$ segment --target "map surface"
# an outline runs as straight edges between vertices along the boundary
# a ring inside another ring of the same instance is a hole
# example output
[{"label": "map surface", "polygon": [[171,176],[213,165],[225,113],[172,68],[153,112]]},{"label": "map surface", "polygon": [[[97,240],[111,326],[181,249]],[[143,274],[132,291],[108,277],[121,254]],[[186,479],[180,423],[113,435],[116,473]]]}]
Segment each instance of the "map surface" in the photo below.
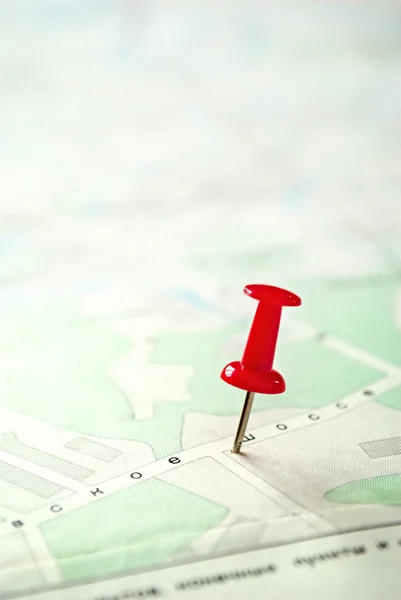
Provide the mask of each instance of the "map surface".
[{"label": "map surface", "polygon": [[[139,572],[204,561],[351,532],[401,525],[401,160],[399,3],[395,2],[244,2],[74,1],[0,2],[0,78],[2,89],[0,123],[0,325],[0,598],[69,587],[73,598],[78,585]],[[283,313],[276,365],[288,383],[284,396],[257,396],[241,456],[230,453],[244,395],[218,378],[224,364],[240,358],[256,304],[241,292],[245,284],[261,282],[286,287],[303,297],[303,306]]]}]

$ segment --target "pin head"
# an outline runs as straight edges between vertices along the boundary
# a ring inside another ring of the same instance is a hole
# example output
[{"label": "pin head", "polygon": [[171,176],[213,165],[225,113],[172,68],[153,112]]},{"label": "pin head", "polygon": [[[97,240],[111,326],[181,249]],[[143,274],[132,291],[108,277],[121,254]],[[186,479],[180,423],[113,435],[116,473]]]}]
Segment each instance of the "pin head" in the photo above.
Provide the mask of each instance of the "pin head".
[{"label": "pin head", "polygon": [[260,284],[253,284],[245,286],[244,291],[245,294],[265,304],[272,306],[297,306],[301,305],[301,301],[300,297],[293,293],[279,287]]}]

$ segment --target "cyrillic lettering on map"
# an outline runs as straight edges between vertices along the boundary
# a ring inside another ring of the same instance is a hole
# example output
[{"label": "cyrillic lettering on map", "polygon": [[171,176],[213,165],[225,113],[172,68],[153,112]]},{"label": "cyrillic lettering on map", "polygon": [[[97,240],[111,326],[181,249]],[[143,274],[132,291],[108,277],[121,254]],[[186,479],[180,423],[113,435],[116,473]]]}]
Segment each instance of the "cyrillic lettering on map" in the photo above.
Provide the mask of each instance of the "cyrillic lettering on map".
[{"label": "cyrillic lettering on map", "polygon": [[12,523],[13,527],[18,528],[24,527],[23,526],[24,524],[25,523],[19,520],[16,521],[13,521]]}]

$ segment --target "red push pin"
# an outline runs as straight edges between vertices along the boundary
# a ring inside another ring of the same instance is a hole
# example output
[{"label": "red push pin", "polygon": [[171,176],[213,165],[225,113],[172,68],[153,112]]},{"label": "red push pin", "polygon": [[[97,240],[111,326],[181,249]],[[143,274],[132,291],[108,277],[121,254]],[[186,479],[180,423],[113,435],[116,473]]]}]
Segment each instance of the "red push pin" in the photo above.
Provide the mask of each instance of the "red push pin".
[{"label": "red push pin", "polygon": [[296,295],[279,287],[257,284],[244,287],[244,293],[254,298],[259,302],[248,338],[242,360],[229,363],[222,371],[221,378],[226,382],[236,387],[247,391],[232,452],[236,454],[240,451],[250,415],[255,393],[276,394],[285,392],[285,382],[281,374],[272,369],[282,310],[282,306],[297,306],[301,305],[301,299]]}]

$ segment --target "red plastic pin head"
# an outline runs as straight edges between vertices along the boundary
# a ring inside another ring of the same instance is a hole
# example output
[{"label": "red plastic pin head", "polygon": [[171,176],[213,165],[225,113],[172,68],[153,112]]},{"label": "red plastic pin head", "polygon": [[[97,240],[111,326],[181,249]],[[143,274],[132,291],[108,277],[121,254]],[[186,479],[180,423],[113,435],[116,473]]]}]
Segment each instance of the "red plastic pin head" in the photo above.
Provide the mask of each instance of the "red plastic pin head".
[{"label": "red plastic pin head", "polygon": [[282,310],[282,306],[297,306],[301,305],[301,299],[296,295],[286,290],[273,286],[255,284],[244,287],[244,293],[259,301],[258,305],[241,361],[235,361],[228,364],[221,373],[221,378],[231,385],[247,391],[269,394],[277,394],[285,391],[285,382],[281,374],[273,369],[273,364]]}]

